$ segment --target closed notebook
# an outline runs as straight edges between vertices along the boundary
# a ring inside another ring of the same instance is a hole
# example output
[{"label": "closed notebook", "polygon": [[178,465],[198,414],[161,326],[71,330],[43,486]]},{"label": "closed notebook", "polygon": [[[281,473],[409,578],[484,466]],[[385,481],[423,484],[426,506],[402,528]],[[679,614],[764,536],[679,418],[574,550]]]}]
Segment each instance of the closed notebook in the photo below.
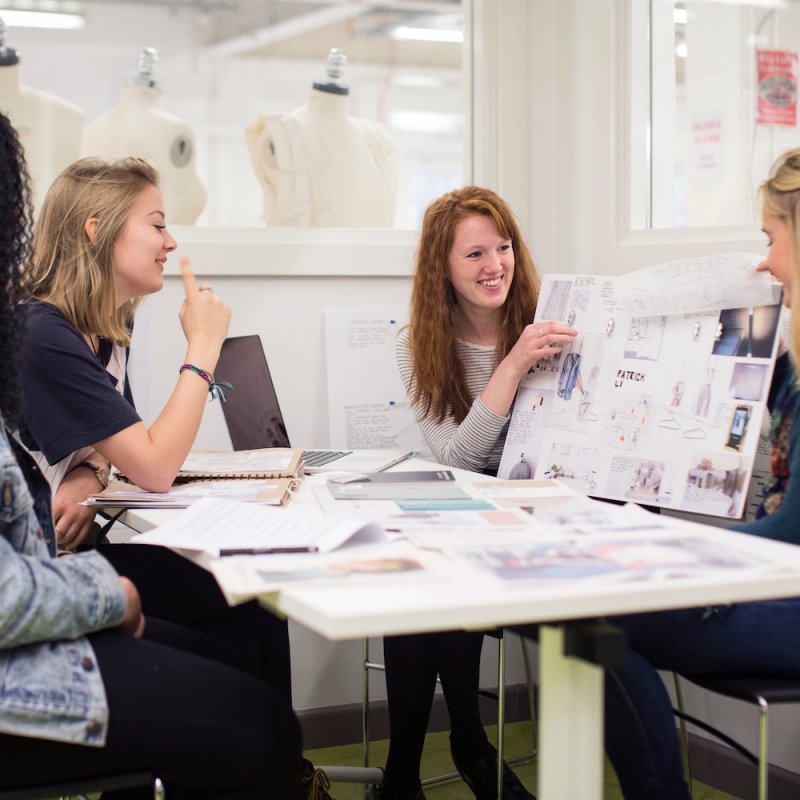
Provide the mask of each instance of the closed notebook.
[{"label": "closed notebook", "polygon": [[262,448],[262,449],[231,451],[193,451],[188,455],[177,476],[176,482],[191,480],[214,478],[300,478],[303,473],[303,451],[299,448]]},{"label": "closed notebook", "polygon": [[183,482],[170,488],[167,492],[147,492],[127,482],[113,480],[103,492],[89,497],[86,502],[86,506],[112,508],[186,508],[199,500],[210,497],[264,505],[285,505],[290,499],[296,482],[295,478],[225,478],[221,479],[201,479]]}]

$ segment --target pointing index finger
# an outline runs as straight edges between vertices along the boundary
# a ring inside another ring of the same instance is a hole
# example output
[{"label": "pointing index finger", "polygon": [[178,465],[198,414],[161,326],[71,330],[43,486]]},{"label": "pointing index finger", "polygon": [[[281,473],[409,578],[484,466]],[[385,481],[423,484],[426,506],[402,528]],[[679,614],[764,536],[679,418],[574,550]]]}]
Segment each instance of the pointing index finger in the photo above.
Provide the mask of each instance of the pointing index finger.
[{"label": "pointing index finger", "polygon": [[180,264],[181,272],[185,293],[187,297],[197,292],[195,278],[190,265],[189,257],[184,255],[180,259]]}]

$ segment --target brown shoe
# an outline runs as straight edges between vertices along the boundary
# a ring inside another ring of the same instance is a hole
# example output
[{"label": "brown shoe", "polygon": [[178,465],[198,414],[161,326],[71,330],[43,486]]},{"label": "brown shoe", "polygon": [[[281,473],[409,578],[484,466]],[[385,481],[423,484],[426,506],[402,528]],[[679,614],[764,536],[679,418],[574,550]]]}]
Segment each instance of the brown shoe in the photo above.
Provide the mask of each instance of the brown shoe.
[{"label": "brown shoe", "polygon": [[305,760],[302,771],[296,775],[290,796],[291,800],[333,800],[328,791],[330,787],[330,781],[324,770],[314,767],[309,760]]}]

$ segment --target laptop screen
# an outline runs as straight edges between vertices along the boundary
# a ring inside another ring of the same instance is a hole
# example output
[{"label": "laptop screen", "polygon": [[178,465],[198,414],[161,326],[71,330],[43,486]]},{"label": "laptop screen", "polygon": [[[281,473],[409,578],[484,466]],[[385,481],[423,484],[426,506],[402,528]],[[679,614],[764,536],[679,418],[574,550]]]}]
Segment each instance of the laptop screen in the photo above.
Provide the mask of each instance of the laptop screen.
[{"label": "laptop screen", "polygon": [[214,374],[216,379],[230,382],[235,387],[231,390],[224,390],[226,399],[221,405],[234,450],[290,446],[286,428],[259,335],[230,337],[224,342]]}]

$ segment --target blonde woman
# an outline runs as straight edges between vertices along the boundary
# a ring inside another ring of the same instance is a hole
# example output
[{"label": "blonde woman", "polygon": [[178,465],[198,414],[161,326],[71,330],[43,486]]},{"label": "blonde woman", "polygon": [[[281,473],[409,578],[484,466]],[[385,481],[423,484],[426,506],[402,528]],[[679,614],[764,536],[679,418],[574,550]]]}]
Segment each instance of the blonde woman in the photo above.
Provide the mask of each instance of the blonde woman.
[{"label": "blonde woman", "polygon": [[[657,669],[712,676],[739,675],[800,679],[800,598],[627,616],[611,620],[625,629],[631,649],[625,667],[606,672],[606,749],[618,776],[626,800],[690,800],[691,793],[684,779],[671,703]],[[791,352],[779,356],[769,395],[772,424],[772,480],[766,490],[755,521],[736,526],[737,530],[800,545],[800,416],[796,364],[800,355],[800,314],[792,314]],[[769,244],[769,254],[759,269],[768,271],[785,286],[784,304],[798,308],[800,285],[800,149],[794,149],[779,158],[761,189],[763,229]]]},{"label": "blonde woman", "polygon": [[[233,654],[205,635],[143,616],[136,584],[118,574],[96,550],[57,558],[49,486],[26,450],[18,444],[13,431],[20,408],[18,369],[24,337],[21,280],[30,237],[30,192],[21,145],[8,119],[0,113],[0,339],[0,484],[0,685],[0,745],[3,787],[11,790],[50,781],[80,781],[122,772],[151,771],[163,779],[170,800],[260,800],[266,797],[306,798],[311,787],[303,772],[300,725],[285,697],[245,671]],[[122,790],[124,797],[148,797],[147,789]]]},{"label": "blonde woman", "polygon": [[23,374],[25,405],[23,441],[31,449],[53,487],[55,523],[61,548],[74,549],[90,533],[93,511],[77,505],[101,483],[110,463],[146,490],[164,491],[171,485],[196,436],[211,387],[207,376],[212,376],[229,325],[230,309],[203,283],[198,288],[187,264],[183,268],[185,297],[180,316],[187,343],[184,365],[172,395],[153,425],[146,427],[134,410],[125,371],[134,311],[143,297],[162,289],[164,265],[177,244],[167,230],[156,170],[142,159],[128,159],[111,164],[95,159],[84,159],[67,168],[56,180],[47,195],[35,231],[32,263],[26,275],[28,340],[27,361]]},{"label": "blonde woman", "polygon": [[[205,406],[217,388],[213,373],[227,332],[231,311],[204,282],[197,285],[187,263],[182,268],[185,297],[179,315],[187,342],[183,361],[175,365],[176,385],[163,410],[148,428],[134,408],[125,370],[134,312],[142,297],[161,290],[165,263],[177,245],[167,229],[158,173],[148,162],[130,157],[111,163],[91,158],[78,161],[63,171],[46,195],[34,236],[31,264],[25,275],[25,345],[20,363],[22,395],[19,437],[41,467],[53,490],[53,519],[57,546],[74,551],[92,531],[93,511],[78,504],[101,487],[110,464],[144,489],[163,491],[171,485],[195,439]],[[130,577],[139,589],[145,615],[157,617],[211,637],[250,672],[274,686],[291,701],[290,657],[287,624],[253,603],[229,608],[210,574],[164,548],[101,544],[98,548],[120,574]],[[306,778],[314,771],[305,763]]]}]

